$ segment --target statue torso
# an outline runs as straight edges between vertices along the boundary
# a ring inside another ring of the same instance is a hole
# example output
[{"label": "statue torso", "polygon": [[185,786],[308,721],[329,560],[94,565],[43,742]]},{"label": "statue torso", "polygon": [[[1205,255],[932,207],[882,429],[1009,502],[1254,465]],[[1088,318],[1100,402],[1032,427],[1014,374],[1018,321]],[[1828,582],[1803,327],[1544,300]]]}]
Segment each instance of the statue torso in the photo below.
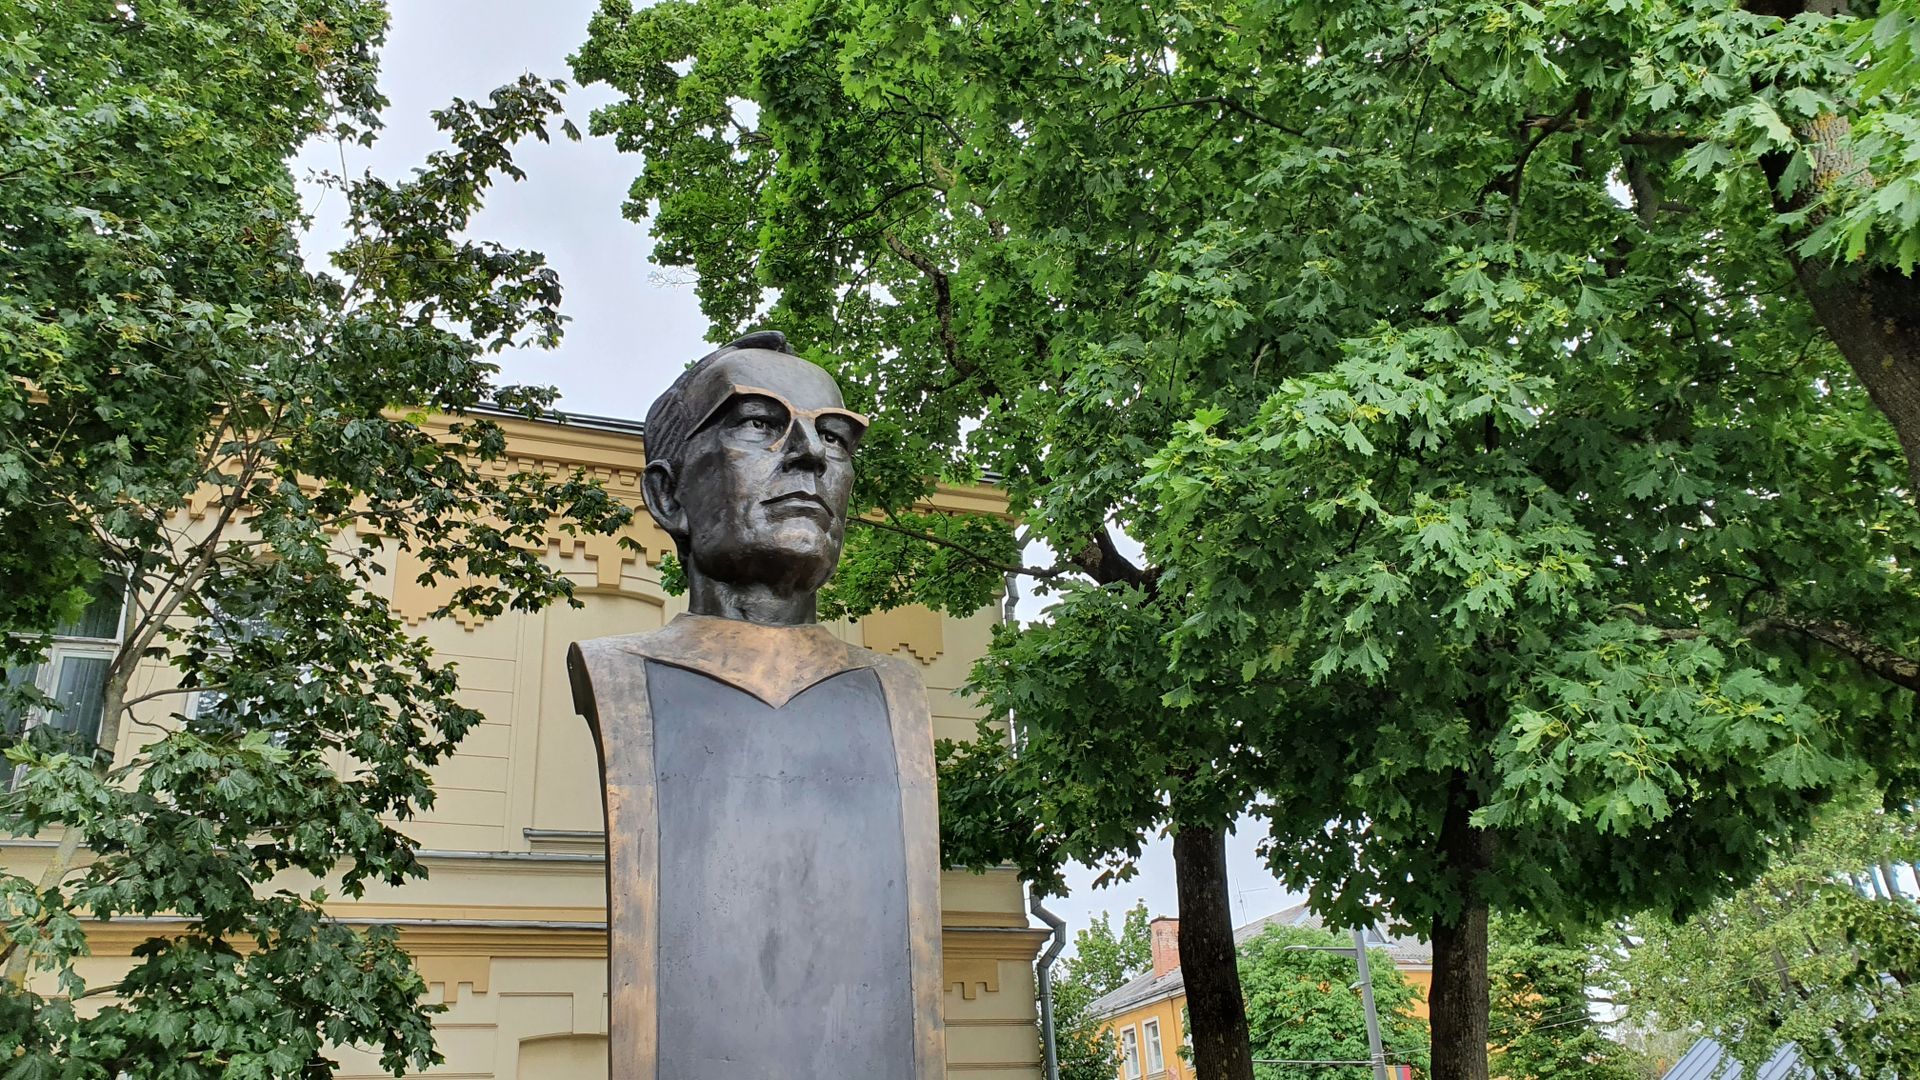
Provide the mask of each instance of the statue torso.
[{"label": "statue torso", "polygon": [[839,673],[801,692],[778,709],[706,675],[650,661],[647,682],[653,713],[660,841],[659,977],[661,1078],[890,1076],[911,1056],[912,1019],[900,791],[886,706],[878,679],[869,668]]},{"label": "statue torso", "polygon": [[899,662],[844,644],[819,626],[778,628],[684,615],[659,632],[581,643],[574,658],[576,698],[594,724],[607,788],[614,1075],[642,1080],[746,1080],[849,1076],[929,1079],[940,1074],[937,848],[929,724],[917,677]]}]

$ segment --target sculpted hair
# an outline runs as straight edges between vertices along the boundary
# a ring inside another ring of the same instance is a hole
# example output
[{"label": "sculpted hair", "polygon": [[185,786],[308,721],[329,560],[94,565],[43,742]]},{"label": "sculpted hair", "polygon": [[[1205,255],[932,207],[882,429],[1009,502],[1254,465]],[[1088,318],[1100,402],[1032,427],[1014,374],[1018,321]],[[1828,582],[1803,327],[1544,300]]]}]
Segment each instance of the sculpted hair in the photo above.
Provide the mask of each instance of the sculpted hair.
[{"label": "sculpted hair", "polygon": [[686,390],[700,373],[725,356],[736,351],[754,349],[794,354],[783,333],[776,331],[760,331],[735,339],[690,365],[651,406],[644,420],[644,452],[647,460],[664,462],[673,469],[675,477],[679,478],[684,448],[699,417],[692,415],[686,400]]}]

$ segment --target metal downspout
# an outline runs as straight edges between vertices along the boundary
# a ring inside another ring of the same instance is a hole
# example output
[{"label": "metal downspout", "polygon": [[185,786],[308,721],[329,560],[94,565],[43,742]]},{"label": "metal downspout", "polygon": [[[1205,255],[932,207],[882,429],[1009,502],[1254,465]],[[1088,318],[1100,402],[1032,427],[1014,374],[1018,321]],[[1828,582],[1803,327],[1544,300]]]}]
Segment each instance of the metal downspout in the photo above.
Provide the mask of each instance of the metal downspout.
[{"label": "metal downspout", "polygon": [[1052,942],[1037,964],[1037,977],[1046,1080],[1059,1080],[1058,1056],[1054,1023],[1050,967],[1066,946],[1066,922],[1044,907],[1038,894],[1032,894],[1030,902],[1031,912],[1052,928]]},{"label": "metal downspout", "polygon": [[[1044,1080],[1059,1080],[1059,1071],[1050,968],[1066,946],[1066,922],[1043,906],[1038,893],[1030,893],[1030,911],[1051,928],[1051,943],[1036,963],[1036,973],[1044,1062]],[[1003,623],[1012,623],[1019,596],[1017,576],[1010,572],[1003,575],[1004,597],[999,619]],[[1017,749],[1018,730],[1009,716],[1009,726]],[[1025,530],[1016,536],[1017,543],[1024,547]]]}]

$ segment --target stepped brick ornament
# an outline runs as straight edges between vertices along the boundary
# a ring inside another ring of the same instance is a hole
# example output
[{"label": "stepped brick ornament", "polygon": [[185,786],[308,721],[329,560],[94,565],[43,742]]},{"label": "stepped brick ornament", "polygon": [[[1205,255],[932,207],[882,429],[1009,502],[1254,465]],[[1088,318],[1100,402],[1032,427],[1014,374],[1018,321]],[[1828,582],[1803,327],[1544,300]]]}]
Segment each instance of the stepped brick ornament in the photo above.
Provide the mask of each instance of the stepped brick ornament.
[{"label": "stepped brick ornament", "polygon": [[937,1080],[944,1075],[936,798],[929,708],[914,665],[842,642],[816,623],[815,597],[840,560],[856,448],[866,427],[824,370],[793,354],[779,332],[741,338],[697,362],[653,405],[646,419],[645,505],[676,544],[688,580],[689,610],[658,631],[574,643],[567,657],[575,704],[593,730],[603,775],[609,863],[610,1075],[615,1080],[822,1080],[833,1077]]}]

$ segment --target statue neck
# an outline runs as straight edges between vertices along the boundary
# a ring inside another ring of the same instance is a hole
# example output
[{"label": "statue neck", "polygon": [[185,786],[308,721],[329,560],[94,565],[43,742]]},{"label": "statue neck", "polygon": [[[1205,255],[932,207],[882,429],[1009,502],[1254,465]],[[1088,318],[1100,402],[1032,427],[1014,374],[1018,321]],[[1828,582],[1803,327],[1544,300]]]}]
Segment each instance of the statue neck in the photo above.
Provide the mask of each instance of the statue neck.
[{"label": "statue neck", "polygon": [[816,591],[796,593],[765,583],[733,583],[717,581],[688,569],[688,598],[690,613],[739,620],[760,625],[777,626],[811,625],[817,622]]}]

